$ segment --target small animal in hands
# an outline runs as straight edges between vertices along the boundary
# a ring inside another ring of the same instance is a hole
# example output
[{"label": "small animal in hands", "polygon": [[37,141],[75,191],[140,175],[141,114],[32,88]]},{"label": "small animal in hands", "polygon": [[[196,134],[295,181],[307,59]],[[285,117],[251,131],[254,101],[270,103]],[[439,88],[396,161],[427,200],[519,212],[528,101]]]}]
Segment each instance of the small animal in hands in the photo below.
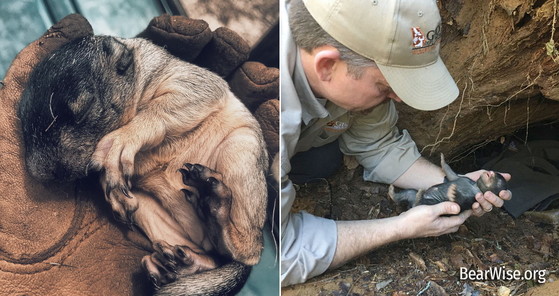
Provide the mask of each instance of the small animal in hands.
[{"label": "small animal in hands", "polygon": [[448,201],[457,202],[460,206],[461,212],[471,208],[475,200],[476,193],[483,193],[490,191],[497,195],[503,190],[507,190],[507,183],[505,179],[501,174],[491,171],[487,171],[482,174],[476,182],[467,177],[457,175],[448,165],[444,159],[444,155],[441,153],[441,166],[446,176],[445,182],[431,187],[426,190],[416,190],[410,189],[402,190],[396,193],[393,185],[390,185],[388,194],[391,199],[397,203],[406,202],[410,208],[420,205],[433,205],[441,202]]}]

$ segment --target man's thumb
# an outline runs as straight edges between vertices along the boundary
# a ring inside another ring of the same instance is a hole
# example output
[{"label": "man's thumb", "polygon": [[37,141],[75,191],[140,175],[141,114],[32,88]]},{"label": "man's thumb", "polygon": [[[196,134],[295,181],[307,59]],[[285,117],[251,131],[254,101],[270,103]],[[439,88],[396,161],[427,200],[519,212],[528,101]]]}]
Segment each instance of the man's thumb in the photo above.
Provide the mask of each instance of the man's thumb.
[{"label": "man's thumb", "polygon": [[442,215],[455,215],[460,213],[460,207],[457,203],[448,201],[444,202],[442,202],[436,205],[437,207],[437,211],[439,211],[439,216]]}]

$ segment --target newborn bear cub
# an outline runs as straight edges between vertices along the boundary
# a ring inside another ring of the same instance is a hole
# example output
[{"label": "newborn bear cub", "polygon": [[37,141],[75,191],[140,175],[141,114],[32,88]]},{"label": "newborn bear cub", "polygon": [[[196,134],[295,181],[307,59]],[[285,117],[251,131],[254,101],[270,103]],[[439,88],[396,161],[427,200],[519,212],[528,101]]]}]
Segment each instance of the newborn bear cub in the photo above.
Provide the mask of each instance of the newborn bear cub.
[{"label": "newborn bear cub", "polygon": [[470,209],[475,201],[475,195],[480,192],[483,193],[490,191],[497,195],[502,190],[507,190],[507,183],[505,179],[501,174],[491,171],[484,172],[476,182],[464,176],[457,175],[448,165],[445,161],[442,153],[441,156],[441,166],[446,176],[445,182],[431,187],[426,190],[416,190],[410,189],[401,191],[396,193],[392,184],[389,188],[389,197],[397,203],[403,202],[407,203],[410,208],[419,205],[432,205],[446,201],[452,201],[460,204],[461,212]]},{"label": "newborn bear cub", "polygon": [[105,198],[119,219],[140,228],[153,244],[154,254],[142,258],[142,265],[156,286],[160,294],[188,294],[216,295],[232,293],[242,285],[251,267],[259,261],[263,245],[262,236],[267,198],[266,177],[268,166],[267,154],[259,125],[251,114],[229,89],[227,83],[216,74],[173,57],[163,49],[142,38],[124,39],[106,36],[90,36],[74,40],[48,55],[32,72],[21,98],[18,109],[25,149],[25,164],[30,175],[41,182],[69,182],[85,177],[93,171],[98,171]]}]

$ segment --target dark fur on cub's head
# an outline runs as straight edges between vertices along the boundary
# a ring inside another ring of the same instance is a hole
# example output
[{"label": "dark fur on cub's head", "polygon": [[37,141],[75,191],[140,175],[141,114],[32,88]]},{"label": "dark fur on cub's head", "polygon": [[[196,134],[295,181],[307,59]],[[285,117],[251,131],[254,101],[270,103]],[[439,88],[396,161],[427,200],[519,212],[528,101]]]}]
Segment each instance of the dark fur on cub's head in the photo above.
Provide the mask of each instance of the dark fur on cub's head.
[{"label": "dark fur on cub's head", "polygon": [[98,142],[107,133],[117,128],[124,110],[127,98],[132,94],[134,82],[134,61],[132,51],[116,39],[108,36],[90,36],[74,40],[53,52],[37,65],[32,72],[19,104],[18,115],[21,121],[27,170],[35,178],[41,181],[71,181],[85,176],[88,164]]},{"label": "dark fur on cub's head", "polygon": [[499,195],[500,191],[508,189],[508,185],[506,179],[499,173],[490,171],[483,174],[477,181],[477,185],[481,192],[485,192],[490,191],[496,195]]}]

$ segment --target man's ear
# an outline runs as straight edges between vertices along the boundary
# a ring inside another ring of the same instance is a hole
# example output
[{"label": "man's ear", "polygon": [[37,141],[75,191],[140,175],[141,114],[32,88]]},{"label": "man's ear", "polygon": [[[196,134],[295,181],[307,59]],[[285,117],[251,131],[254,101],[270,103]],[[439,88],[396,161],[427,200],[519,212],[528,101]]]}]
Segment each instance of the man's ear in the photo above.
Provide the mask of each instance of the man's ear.
[{"label": "man's ear", "polygon": [[338,50],[330,46],[326,46],[318,49],[314,57],[314,67],[318,78],[322,81],[329,81],[333,78],[333,73],[340,61],[340,54]]}]

